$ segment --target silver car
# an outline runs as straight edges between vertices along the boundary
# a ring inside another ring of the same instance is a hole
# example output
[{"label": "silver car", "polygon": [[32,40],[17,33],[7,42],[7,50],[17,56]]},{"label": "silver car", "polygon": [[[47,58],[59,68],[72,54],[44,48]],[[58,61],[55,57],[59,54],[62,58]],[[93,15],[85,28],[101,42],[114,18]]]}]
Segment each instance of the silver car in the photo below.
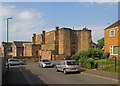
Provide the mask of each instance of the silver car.
[{"label": "silver car", "polygon": [[53,67],[53,63],[49,60],[47,59],[43,59],[39,61],[39,66],[43,68],[46,67]]},{"label": "silver car", "polygon": [[16,59],[8,59],[8,65],[12,66],[13,65],[21,65],[22,63],[20,60]]},{"label": "silver car", "polygon": [[63,71],[64,75],[65,74],[68,72],[79,72],[79,66],[75,60],[64,60],[62,61],[57,64],[56,65],[55,67],[56,71]]}]

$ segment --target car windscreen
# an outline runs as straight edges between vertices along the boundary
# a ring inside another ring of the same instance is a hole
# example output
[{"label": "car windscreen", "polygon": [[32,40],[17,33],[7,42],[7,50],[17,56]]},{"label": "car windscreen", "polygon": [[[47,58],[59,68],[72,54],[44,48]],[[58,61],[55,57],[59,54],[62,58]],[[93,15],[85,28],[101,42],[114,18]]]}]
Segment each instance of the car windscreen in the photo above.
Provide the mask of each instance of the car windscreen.
[{"label": "car windscreen", "polygon": [[42,60],[42,62],[51,62],[48,60]]},{"label": "car windscreen", "polygon": [[77,62],[75,61],[67,61],[67,65],[77,65]]},{"label": "car windscreen", "polygon": [[8,61],[14,61],[19,62],[19,60],[12,59],[10,60]]}]

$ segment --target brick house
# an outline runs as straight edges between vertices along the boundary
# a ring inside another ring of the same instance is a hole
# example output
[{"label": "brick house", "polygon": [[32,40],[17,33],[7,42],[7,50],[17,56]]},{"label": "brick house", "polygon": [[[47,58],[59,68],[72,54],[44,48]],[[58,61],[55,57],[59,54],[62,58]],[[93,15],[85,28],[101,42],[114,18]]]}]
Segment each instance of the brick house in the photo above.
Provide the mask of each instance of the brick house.
[{"label": "brick house", "polygon": [[56,27],[55,30],[54,30],[47,32],[43,31],[42,34],[33,34],[32,39],[33,44],[40,44],[41,46],[41,48],[38,53],[41,58],[47,58],[52,60],[57,59],[61,59],[62,56],[71,56],[77,52],[83,50],[87,50],[92,47],[93,47],[93,44],[91,34],[91,30],[74,30],[70,28],[66,28],[64,27],[62,28]]},{"label": "brick house", "polygon": [[38,53],[38,52],[41,48],[41,45],[39,44],[28,43],[24,43],[23,45],[24,49],[23,53],[24,51],[24,55],[22,56],[31,57],[37,57]]},{"label": "brick house", "polygon": [[118,58],[119,55],[120,57],[120,20],[116,22],[104,29],[104,52],[110,52],[110,58],[113,58],[111,57],[116,56]]},{"label": "brick house", "polygon": [[1,46],[1,56],[4,57],[8,57],[6,58],[12,57],[12,42],[2,42],[0,48]]},{"label": "brick house", "polygon": [[23,44],[26,43],[32,43],[30,42],[18,41],[13,41],[12,46],[12,57],[20,57],[24,56],[24,48]]}]

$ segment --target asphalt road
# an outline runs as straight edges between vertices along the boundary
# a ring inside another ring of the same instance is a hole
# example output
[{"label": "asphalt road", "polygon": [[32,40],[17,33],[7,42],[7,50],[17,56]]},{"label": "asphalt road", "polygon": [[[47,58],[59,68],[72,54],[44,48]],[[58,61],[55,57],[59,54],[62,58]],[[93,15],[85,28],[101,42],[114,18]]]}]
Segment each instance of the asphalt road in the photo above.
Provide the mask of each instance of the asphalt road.
[{"label": "asphalt road", "polygon": [[60,72],[56,72],[54,68],[43,68],[39,67],[38,63],[33,63],[31,64],[19,66],[10,67],[10,70],[6,77],[4,81],[4,83],[11,84],[17,84],[15,83],[20,84],[118,84],[118,82],[111,80],[105,79],[98,77],[87,75],[80,73],[69,73],[65,75],[64,73]]}]

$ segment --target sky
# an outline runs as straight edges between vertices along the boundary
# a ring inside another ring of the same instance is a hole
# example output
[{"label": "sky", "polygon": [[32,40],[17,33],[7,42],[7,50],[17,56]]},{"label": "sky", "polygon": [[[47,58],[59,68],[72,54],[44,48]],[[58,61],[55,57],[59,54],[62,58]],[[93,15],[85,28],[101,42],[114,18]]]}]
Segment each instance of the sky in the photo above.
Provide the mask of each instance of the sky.
[{"label": "sky", "polygon": [[[92,30],[92,38],[93,42],[97,43],[97,40],[102,39],[100,38],[104,37],[104,29],[118,20],[118,2],[102,2],[102,0],[99,1],[101,2],[2,2],[2,4],[0,6],[1,8],[0,13],[2,20],[2,24],[0,24],[1,28],[2,28],[0,32],[1,36],[0,42],[5,41],[6,41],[6,20],[8,17],[12,17],[13,18],[9,20],[9,41],[32,41],[32,33],[41,34],[44,29],[47,32],[55,29],[56,26],[63,27],[68,27],[72,29],[74,27],[75,30],[80,30],[85,27],[86,27],[91,30]],[[114,0],[116,1],[118,0]]]}]

